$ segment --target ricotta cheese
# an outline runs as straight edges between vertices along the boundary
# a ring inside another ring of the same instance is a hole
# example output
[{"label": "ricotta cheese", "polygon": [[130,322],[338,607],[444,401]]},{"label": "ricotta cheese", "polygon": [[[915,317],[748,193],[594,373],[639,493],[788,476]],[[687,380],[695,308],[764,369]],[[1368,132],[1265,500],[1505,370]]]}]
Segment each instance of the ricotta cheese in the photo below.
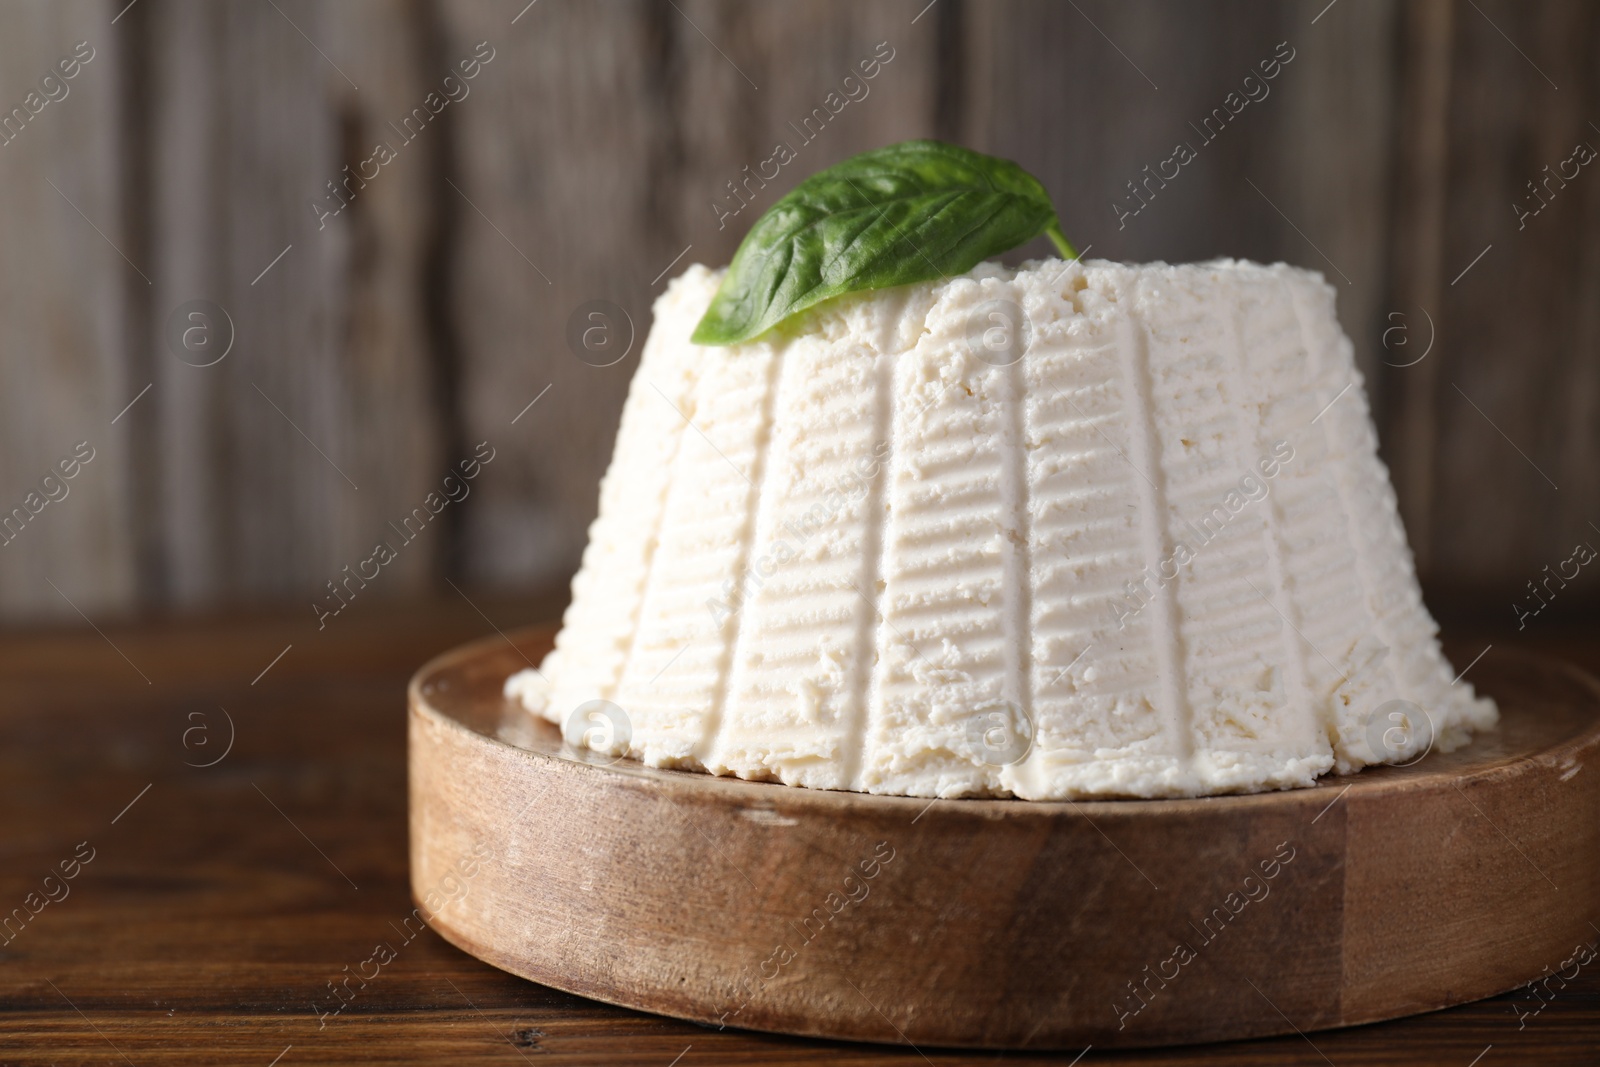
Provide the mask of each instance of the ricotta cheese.
[{"label": "ricotta cheese", "polygon": [[1494,705],[1454,678],[1421,597],[1349,342],[1335,320],[1333,291],[1316,272],[1234,261],[1181,265],[1041,260],[1014,270],[986,262],[960,278],[846,296],[811,311],[794,330],[728,349],[688,341],[721,276],[694,265],[658,299],[564,624],[546,661],[507,680],[506,696],[566,728],[568,740],[648,763],[813,787],[932,797],[993,795],[1040,799],[1189,796],[1308,786],[1320,775],[1452,748],[1497,720]]}]

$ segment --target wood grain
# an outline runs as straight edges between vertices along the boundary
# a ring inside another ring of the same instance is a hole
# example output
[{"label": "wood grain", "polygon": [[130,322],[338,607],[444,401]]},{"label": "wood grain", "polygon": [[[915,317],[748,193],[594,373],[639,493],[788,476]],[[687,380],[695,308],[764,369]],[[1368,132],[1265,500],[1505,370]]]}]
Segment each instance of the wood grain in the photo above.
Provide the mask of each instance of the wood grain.
[{"label": "wood grain", "polygon": [[[1575,542],[1596,536],[1588,503],[1600,488],[1594,403],[1600,383],[1592,353],[1599,342],[1589,294],[1600,281],[1600,260],[1585,230],[1600,221],[1600,182],[1576,180],[1540,193],[1550,202],[1538,215],[1518,223],[1514,204],[1539,205],[1527,183],[1541,183],[1581,140],[1600,150],[1600,130],[1591,126],[1597,89],[1593,56],[1600,39],[1600,19],[1591,5],[1528,6],[1490,2],[1456,8],[1447,136],[1449,148],[1440,253],[1445,284],[1438,346],[1467,353],[1437,370],[1437,468],[1431,550],[1432,569],[1483,591],[1498,584],[1505,603],[1528,594],[1523,584],[1571,554]],[[1531,338],[1526,327],[1546,323],[1550,333]]]},{"label": "wood grain", "polygon": [[1438,417],[1439,359],[1429,360],[1429,346],[1437,342],[1434,312],[1441,308],[1447,282],[1442,261],[1445,194],[1449,181],[1447,120],[1451,87],[1455,6],[1452,0],[1421,0],[1405,7],[1402,23],[1402,51],[1411,59],[1401,72],[1395,135],[1408,149],[1395,155],[1388,303],[1380,337],[1383,367],[1379,372],[1378,414],[1384,428],[1385,453],[1420,575],[1432,573],[1434,540],[1434,482],[1439,462]]},{"label": "wood grain", "polygon": [[[118,28],[145,36],[149,110],[129,117],[138,135],[150,216],[149,372],[153,393],[127,417],[150,431],[149,449],[131,459],[154,483],[141,505],[154,517],[146,599],[179,606],[256,597],[291,598],[308,606],[345,565],[356,563],[435,486],[455,457],[442,456],[423,291],[432,212],[432,159],[444,149],[434,128],[405,145],[387,126],[409,114],[443,74],[423,62],[424,30],[412,10],[385,3],[247,5],[165,1],[131,8]],[[236,330],[233,350],[214,366],[193,367],[171,352],[164,333],[171,310],[194,298],[223,306]],[[400,157],[354,193],[348,208],[320,223],[308,205],[370,154],[378,140],[395,142]],[[442,565],[436,547],[424,542],[384,570],[390,596],[416,589]]]},{"label": "wood grain", "polygon": [[503,679],[549,650],[551,632],[541,629],[476,643],[432,662],[410,686],[413,895],[445,937],[499,967],[582,995],[713,1025],[888,1043],[1017,1048],[1122,1047],[1233,1039],[1366,1023],[1497,994],[1573,954],[1600,899],[1600,783],[1580,773],[1600,750],[1600,684],[1551,660],[1504,655],[1475,675],[1475,685],[1500,700],[1503,724],[1468,748],[1295,791],[1193,800],[1050,803],[862,796],[655,769],[564,747],[559,730],[501,697]]},{"label": "wood grain", "polygon": [[[778,1065],[993,1064],[996,1054],[841,1044],[710,1029],[616,1008],[530,983],[478,962],[429,931],[416,936],[346,1010],[320,1027],[311,1002],[328,1006],[326,983],[359,966],[412,910],[407,863],[404,686],[417,665],[444,648],[493,631],[472,606],[453,598],[399,610],[363,602],[320,635],[302,614],[103,628],[116,648],[89,629],[0,634],[0,826],[0,911],[9,912],[83,839],[98,851],[63,902],[51,904],[0,952],[0,1063],[79,1065],[134,1064],[265,1066],[292,1044],[279,1064],[419,1065],[453,1062],[659,1067],[705,1063]],[[1555,982],[1539,1014],[1518,1021],[1540,1003],[1527,991],[1390,1023],[1300,1037],[1102,1056],[1099,1045],[1077,1063],[1155,1064],[1314,1065],[1329,1059],[1341,1067],[1467,1064],[1493,1044],[1481,1063],[1593,1064],[1600,1030],[1600,972],[1589,966],[1563,987]],[[239,730],[233,752],[211,769],[182,740],[199,711],[220,731],[219,705],[231,712]],[[548,617],[554,605],[475,598],[478,607],[503,630]],[[1581,662],[1595,662],[1600,633],[1547,631],[1546,647]],[[1062,1054],[1007,1053],[1001,1062],[1066,1067],[1082,1048]],[[956,870],[939,878],[981,897],[983,873]],[[294,647],[253,686],[252,679],[290,642]],[[1507,647],[1494,634],[1495,647],[1473,671],[1492,664]],[[146,687],[117,648],[153,679]],[[1496,868],[1521,863],[1507,847]],[[150,791],[111,824],[148,783]]]},{"label": "wood grain", "polygon": [[[450,301],[459,336],[458,364],[464,434],[506,444],[503,462],[464,513],[462,564],[475,581],[565,581],[578,564],[624,398],[651,320],[651,306],[669,279],[693,263],[725,264],[750,223],[800,176],[882,143],[931,133],[935,63],[931,18],[913,27],[900,6],[830,2],[802,5],[656,4],[542,5],[529,10],[513,28],[500,5],[477,3],[444,8],[450,50],[487,37],[501,54],[461,113]],[[629,355],[612,366],[589,365],[570,348],[568,320],[592,300],[610,302],[609,329],[635,339]],[[790,127],[809,114],[885,41],[894,58],[810,143],[803,143]],[[772,155],[776,140],[792,141],[799,157],[741,213],[719,226],[713,202],[737,203],[726,188]]]},{"label": "wood grain", "polygon": [[[105,32],[101,4],[77,0],[57,5],[28,5],[6,11],[0,33],[0,112],[11,121],[0,156],[0,333],[0,518],[11,518],[15,508],[38,512],[0,537],[0,612],[77,618],[69,600],[89,612],[133,604],[136,596],[134,543],[123,534],[136,507],[125,468],[129,423],[111,421],[140,388],[126,368],[126,294],[145,287],[149,264],[122,258],[133,253],[126,232],[127,211],[114,181],[122,145],[117,106],[120,67],[127,59],[119,41]],[[41,106],[40,80],[82,40],[94,51],[88,63],[52,92],[66,94],[21,123],[12,114]],[[64,483],[66,496],[44,505],[40,481],[85,441],[95,456],[78,476]]]},{"label": "wood grain", "polygon": [[[7,246],[0,327],[0,507],[17,503],[64,447],[86,436],[107,444],[70,499],[0,553],[0,618],[77,617],[47,578],[88,614],[266,599],[306,605],[481,439],[498,447],[498,464],[369,595],[403,597],[453,581],[537,588],[566,581],[579,555],[635,356],[604,369],[582,363],[565,342],[568,319],[585,301],[608,300],[630,318],[638,347],[670,264],[726,262],[750,218],[796,178],[870,146],[936,134],[1021,161],[1051,190],[1078,245],[1117,259],[1280,258],[1326,272],[1379,410],[1381,435],[1429,592],[1506,605],[1590,528],[1586,502],[1600,490],[1600,308],[1600,186],[1585,172],[1520,232],[1510,205],[1579,139],[1592,137],[1600,18],[1576,0],[1525,6],[1501,0],[1282,4],[1005,0],[822,0],[753,6],[718,0],[511,5],[494,0],[224,0],[79,0],[12,4],[0,13],[0,100],[13,102],[76,39],[100,49],[67,98],[0,154],[0,229]],[[482,40],[498,50],[463,101],[450,107],[338,217],[319,229],[307,205]],[[1139,217],[1120,228],[1109,205],[1283,41],[1296,59]],[[720,226],[711,205],[882,41],[896,57],[743,214]],[[195,296],[227,307],[238,331],[235,352],[213,369],[180,364],[162,338],[168,315]],[[1395,312],[1428,358],[1412,368],[1381,344]],[[109,420],[148,384],[152,390],[113,427]],[[1593,606],[1596,596],[1581,584],[1563,601]]]}]

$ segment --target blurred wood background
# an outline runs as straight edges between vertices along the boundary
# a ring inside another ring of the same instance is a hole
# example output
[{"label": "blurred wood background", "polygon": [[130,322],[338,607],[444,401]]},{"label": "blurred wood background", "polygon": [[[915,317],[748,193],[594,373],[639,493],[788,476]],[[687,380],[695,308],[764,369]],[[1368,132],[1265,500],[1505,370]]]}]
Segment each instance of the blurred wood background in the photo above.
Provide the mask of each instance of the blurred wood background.
[{"label": "blurred wood background", "polygon": [[[0,109],[9,113],[80,40],[95,57],[0,149],[0,512],[10,512],[82,440],[96,457],[0,550],[0,616],[11,620],[189,609],[250,601],[311,602],[486,440],[496,458],[373,585],[372,598],[416,595],[451,582],[501,591],[563,584],[577,563],[626,387],[664,278],[692,262],[725,263],[753,217],[801,176],[872,146],[930,135],[1017,160],[1046,183],[1074,240],[1094,258],[1190,260],[1227,254],[1321,269],[1338,288],[1430,597],[1470,599],[1506,616],[1525,585],[1599,532],[1600,174],[1547,181],[1581,141],[1600,147],[1600,11],[1592,3],[1491,0],[1121,3],[1110,0],[804,0],[751,4],[718,0],[108,0],[39,1],[0,7]],[[893,56],[745,212],[720,229],[713,204],[797,125],[885,42]],[[595,299],[619,306],[638,335],[629,357],[607,368],[580,361],[565,341],[570,316]],[[179,360],[165,337],[175,308],[197,298],[220,304],[233,324],[232,350],[212,367]],[[1295,57],[1211,144],[1193,132],[1283,41]],[[413,141],[393,131],[482,41],[494,55]],[[322,227],[311,204],[381,141],[397,155]],[[1138,215],[1119,221],[1113,205],[1182,140],[1199,153]],[[1589,603],[1582,575],[1565,603]]]}]

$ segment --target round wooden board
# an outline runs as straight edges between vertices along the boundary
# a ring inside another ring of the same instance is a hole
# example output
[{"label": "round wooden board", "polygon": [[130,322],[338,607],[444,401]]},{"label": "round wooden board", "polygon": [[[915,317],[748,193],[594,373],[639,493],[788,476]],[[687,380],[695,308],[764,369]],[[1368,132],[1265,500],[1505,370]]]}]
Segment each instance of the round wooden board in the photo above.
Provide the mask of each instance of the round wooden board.
[{"label": "round wooden board", "polygon": [[1600,898],[1600,772],[1600,684],[1558,661],[1494,649],[1472,669],[1478,688],[1499,700],[1503,724],[1462,750],[1289,792],[1187,800],[1044,803],[1003,800],[928,800],[829,792],[650,768],[565,747],[555,729],[501,698],[502,681],[549,649],[549,629],[478,642],[441,656],[417,673],[408,692],[412,890],[425,919],[463,950],[521,977],[603,1001],[711,1025],[916,1046],[1070,1049],[1212,1041],[1344,1026],[1421,1012],[1496,994],[1562,969],[1597,932],[1589,924]]}]

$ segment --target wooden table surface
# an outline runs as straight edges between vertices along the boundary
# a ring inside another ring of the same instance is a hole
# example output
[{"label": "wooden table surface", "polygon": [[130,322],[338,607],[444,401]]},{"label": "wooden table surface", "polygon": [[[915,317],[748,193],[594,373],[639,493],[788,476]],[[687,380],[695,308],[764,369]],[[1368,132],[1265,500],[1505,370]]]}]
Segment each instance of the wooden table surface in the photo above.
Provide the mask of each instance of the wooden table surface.
[{"label": "wooden table surface", "polygon": [[[406,939],[402,922],[413,911],[407,885],[403,684],[424,659],[461,641],[547,618],[550,605],[476,600],[403,608],[375,604],[343,614],[318,633],[310,614],[0,634],[0,917],[14,916],[0,932],[0,1065],[69,1064],[432,1064],[457,1062],[632,1065],[909,1063],[1475,1065],[1600,1063],[1600,960],[1541,1002],[1527,990],[1435,1014],[1366,1027],[1236,1044],[1107,1054],[1022,1055],[837,1044],[710,1029],[609,1007],[515,979],[456,950],[427,929]],[[1595,669],[1600,629],[1531,632],[1520,641]],[[358,970],[372,978],[338,1016],[330,986]],[[393,957],[371,977],[374,948],[390,945]]]}]

